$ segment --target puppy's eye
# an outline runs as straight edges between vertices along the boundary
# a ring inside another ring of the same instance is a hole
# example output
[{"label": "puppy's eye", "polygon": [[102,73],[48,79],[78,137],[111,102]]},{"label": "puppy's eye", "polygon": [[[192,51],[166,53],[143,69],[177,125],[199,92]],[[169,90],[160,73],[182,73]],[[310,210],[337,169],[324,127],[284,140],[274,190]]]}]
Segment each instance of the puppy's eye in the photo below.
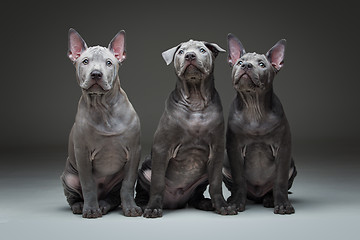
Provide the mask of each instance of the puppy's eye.
[{"label": "puppy's eye", "polygon": [[180,55],[184,53],[184,51],[183,50],[179,50],[178,54]]},{"label": "puppy's eye", "polygon": [[204,48],[200,48],[200,52],[203,53],[207,52],[206,51]]},{"label": "puppy's eye", "polygon": [[243,61],[240,60],[237,64],[238,65],[242,65]]},{"label": "puppy's eye", "polygon": [[109,68],[110,67],[112,66],[112,62],[108,60],[107,62],[106,60],[106,64]]},{"label": "puppy's eye", "polygon": [[263,68],[267,67],[266,66],[263,62],[259,62],[259,66]]},{"label": "puppy's eye", "polygon": [[89,62],[90,61],[86,58],[81,62],[85,65],[87,65]]}]

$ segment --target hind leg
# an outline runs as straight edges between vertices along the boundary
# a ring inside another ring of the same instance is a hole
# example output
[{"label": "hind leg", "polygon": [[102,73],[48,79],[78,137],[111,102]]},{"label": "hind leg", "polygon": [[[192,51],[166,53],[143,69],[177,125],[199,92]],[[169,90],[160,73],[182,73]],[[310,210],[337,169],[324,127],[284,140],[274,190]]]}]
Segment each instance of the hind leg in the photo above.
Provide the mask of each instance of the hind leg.
[{"label": "hind leg", "polygon": [[[224,168],[222,170],[223,177],[223,181],[227,189],[231,192],[233,183],[230,172],[228,169]],[[230,195],[227,200],[228,203],[231,202],[232,198],[232,196]]]},{"label": "hind leg", "polygon": [[294,162],[293,158],[291,162],[291,167],[293,170],[292,174],[289,179],[288,184],[288,190],[292,187],[294,180],[297,175],[297,171],[296,167],[294,163]]},{"label": "hind leg", "polygon": [[84,203],[84,201],[82,197],[79,192],[75,190],[69,186],[69,183],[76,183],[76,177],[70,177],[63,174],[61,178],[64,190],[64,193],[72,211],[75,214],[82,214],[83,207]]},{"label": "hind leg", "polygon": [[84,201],[81,197],[81,196],[74,192],[71,192],[65,189],[64,188],[64,192],[71,209],[74,214],[82,214],[83,207],[84,203]]},{"label": "hind leg", "polygon": [[121,182],[120,184],[112,189],[107,195],[104,199],[100,199],[99,202],[99,207],[103,215],[107,214],[108,212],[113,210],[117,208],[120,205],[121,201],[120,196],[120,192]]},{"label": "hind leg", "polygon": [[[235,207],[238,212],[241,212],[245,210],[246,196],[245,190],[243,189],[239,190],[239,188],[234,182],[229,168],[224,167],[222,171],[223,177],[223,181],[226,187],[231,193],[227,200],[227,203]],[[240,197],[243,196],[245,197]]]},{"label": "hind leg", "polygon": [[205,198],[203,194],[205,191],[209,183],[206,181],[198,186],[195,190],[194,193],[188,202],[189,206],[195,207],[194,208],[206,211],[213,211],[214,209],[214,207],[212,205],[211,199],[207,198]]},{"label": "hind leg", "polygon": [[267,208],[274,208],[274,203],[273,192],[271,191],[269,192],[264,196],[263,201],[263,206]]},{"label": "hind leg", "polygon": [[[108,212],[113,210],[117,208],[120,204],[121,203],[120,198],[120,196],[116,196],[114,195],[103,200],[99,200],[99,207],[103,215],[107,214]],[[119,193],[115,194],[118,195],[119,195]]]},{"label": "hind leg", "polygon": [[136,185],[136,190],[135,203],[144,211],[148,203],[149,199],[150,186],[151,176],[151,160],[150,156],[148,156],[143,163],[141,168],[138,173],[138,179]]},{"label": "hind leg", "polygon": [[146,207],[149,200],[149,191],[146,190],[139,181],[140,181],[139,179],[136,185],[136,191],[135,202],[144,212],[145,207]]}]

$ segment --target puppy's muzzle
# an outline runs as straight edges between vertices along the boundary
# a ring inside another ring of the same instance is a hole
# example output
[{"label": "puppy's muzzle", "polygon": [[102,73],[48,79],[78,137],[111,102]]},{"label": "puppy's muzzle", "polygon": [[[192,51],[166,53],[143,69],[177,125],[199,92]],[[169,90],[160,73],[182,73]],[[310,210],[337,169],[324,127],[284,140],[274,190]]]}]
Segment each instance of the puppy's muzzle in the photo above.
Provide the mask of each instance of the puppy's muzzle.
[{"label": "puppy's muzzle", "polygon": [[243,63],[241,66],[241,68],[245,71],[249,69],[252,69],[253,67],[254,66],[250,63]]},{"label": "puppy's muzzle", "polygon": [[193,52],[187,52],[185,56],[185,60],[190,62],[194,60],[196,60],[196,54]]},{"label": "puppy's muzzle", "polygon": [[242,72],[243,72],[239,78],[235,83],[236,85],[240,80],[240,79],[244,77],[246,79],[252,80],[251,81],[251,83],[255,86],[261,89],[264,89],[265,86],[264,85],[260,80],[252,76],[252,75],[251,71],[253,70],[253,66],[252,63],[246,62],[245,62],[241,65],[241,68]]},{"label": "puppy's muzzle", "polygon": [[96,81],[101,80],[103,75],[102,72],[101,72],[97,70],[93,70],[90,75],[92,77],[90,78]]}]

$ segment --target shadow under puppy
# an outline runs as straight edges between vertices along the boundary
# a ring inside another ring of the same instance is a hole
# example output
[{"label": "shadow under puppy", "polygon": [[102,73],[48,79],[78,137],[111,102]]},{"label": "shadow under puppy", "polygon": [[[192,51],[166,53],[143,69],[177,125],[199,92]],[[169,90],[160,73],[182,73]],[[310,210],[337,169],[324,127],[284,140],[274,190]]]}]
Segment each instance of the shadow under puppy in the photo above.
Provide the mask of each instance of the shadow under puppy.
[{"label": "shadow under puppy", "polygon": [[87,47],[86,43],[75,30],[69,29],[69,47],[68,56],[75,66],[77,80],[82,90],[82,95],[79,102],[75,121],[69,137],[68,156],[65,169],[61,177],[66,198],[74,214],[81,214],[85,218],[97,218],[115,208],[121,203],[124,216],[142,216],[142,210],[134,202],[134,189],[140,157],[140,122],[138,116],[125,93],[120,86],[118,73],[121,62],[126,58],[125,43],[125,32],[121,31],[114,37],[107,48],[99,46]]},{"label": "shadow under puppy", "polygon": [[[136,190],[136,201],[140,206],[148,203],[144,211],[144,217],[152,218],[161,217],[163,208],[174,209],[184,207],[188,204],[196,208],[204,210],[213,210],[222,215],[237,214],[234,207],[228,206],[222,194],[222,168],[225,148],[224,143],[224,120],[221,102],[214,85],[214,61],[219,52],[226,52],[216,44],[190,40],[168,50],[161,54],[168,65],[174,60],[175,72],[177,76],[176,86],[167,99],[165,105],[165,109],[155,133],[150,157],[146,159],[139,172],[139,178]],[[204,198],[203,193],[206,189],[208,184],[211,200]]]},{"label": "shadow under puppy", "polygon": [[280,101],[273,91],[273,79],[283,65],[285,50],[285,40],[281,40],[272,47],[266,54],[246,53],[242,43],[233,35],[229,34],[228,38],[229,56],[229,62],[232,67],[232,75],[233,85],[237,93],[235,98],[230,108],[226,141],[226,146],[228,158],[223,170],[225,184],[231,192],[228,202],[236,206],[238,211],[244,211],[247,197],[258,202],[263,202],[264,207],[274,207],[274,214],[291,214],[295,211],[288,198],[288,192],[297,173],[291,154],[291,139],[290,128]]}]

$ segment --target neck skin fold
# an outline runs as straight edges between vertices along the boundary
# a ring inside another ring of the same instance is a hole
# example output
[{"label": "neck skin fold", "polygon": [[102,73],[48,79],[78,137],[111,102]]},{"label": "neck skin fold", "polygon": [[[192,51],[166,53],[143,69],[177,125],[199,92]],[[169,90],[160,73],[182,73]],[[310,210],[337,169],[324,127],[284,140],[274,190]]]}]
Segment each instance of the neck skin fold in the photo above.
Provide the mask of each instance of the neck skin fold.
[{"label": "neck skin fold", "polygon": [[237,98],[238,104],[245,113],[249,121],[253,121],[260,122],[267,114],[271,109],[272,94],[272,90],[267,90],[269,91],[259,93],[258,91],[252,92],[246,92],[238,91],[237,94]]}]

